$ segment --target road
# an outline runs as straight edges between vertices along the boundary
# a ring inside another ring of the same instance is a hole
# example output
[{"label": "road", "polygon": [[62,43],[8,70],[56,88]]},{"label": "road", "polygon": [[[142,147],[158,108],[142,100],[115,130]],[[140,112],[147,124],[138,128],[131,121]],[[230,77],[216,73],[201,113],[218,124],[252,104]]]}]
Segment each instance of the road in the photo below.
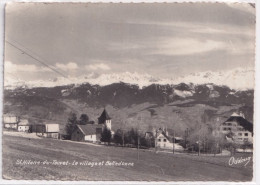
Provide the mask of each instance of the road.
[{"label": "road", "polygon": [[[228,166],[229,157],[218,158],[222,162],[215,162],[210,157],[205,160],[196,156],[175,155],[162,153],[157,153],[146,151],[140,151],[140,160],[137,160],[137,152],[135,149],[104,146],[99,146],[49,139],[37,139],[3,135],[3,178],[7,179],[46,180],[90,180],[135,181],[251,181],[252,177],[252,161],[247,166],[241,165]],[[121,163],[134,164],[126,166],[105,165],[107,161]],[[87,165],[80,165],[81,162],[90,163],[96,162],[101,164],[92,167]],[[56,160],[55,164],[52,160]]]}]

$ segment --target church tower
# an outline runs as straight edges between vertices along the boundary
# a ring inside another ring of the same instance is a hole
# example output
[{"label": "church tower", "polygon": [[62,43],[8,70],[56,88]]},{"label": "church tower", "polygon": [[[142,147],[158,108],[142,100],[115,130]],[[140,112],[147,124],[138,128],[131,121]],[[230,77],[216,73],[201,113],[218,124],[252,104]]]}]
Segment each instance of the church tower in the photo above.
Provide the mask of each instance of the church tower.
[{"label": "church tower", "polygon": [[101,115],[98,119],[98,124],[104,124],[107,128],[111,130],[112,128],[111,122],[111,118],[108,114],[105,108]]}]

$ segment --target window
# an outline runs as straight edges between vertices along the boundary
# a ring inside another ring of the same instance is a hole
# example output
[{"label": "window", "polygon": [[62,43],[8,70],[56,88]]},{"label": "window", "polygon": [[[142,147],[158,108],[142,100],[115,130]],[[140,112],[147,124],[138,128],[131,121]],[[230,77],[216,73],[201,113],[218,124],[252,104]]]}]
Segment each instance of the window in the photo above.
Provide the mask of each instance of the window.
[{"label": "window", "polygon": [[244,138],[244,141],[248,141],[248,138]]},{"label": "window", "polygon": [[227,129],[231,131],[231,128],[229,128]]},{"label": "window", "polygon": [[242,128],[237,129],[240,131],[244,131],[244,129]]},{"label": "window", "polygon": [[246,136],[248,136],[248,133],[243,134]]},{"label": "window", "polygon": [[162,141],[160,140],[162,139],[158,139],[158,142]]},{"label": "window", "polygon": [[232,126],[232,123],[228,123],[228,126]]},{"label": "window", "polygon": [[228,129],[224,127],[223,130],[227,130]]},{"label": "window", "polygon": [[164,139],[164,142],[166,142],[166,139]]},{"label": "window", "polygon": [[238,133],[238,136],[242,136],[242,133]]}]

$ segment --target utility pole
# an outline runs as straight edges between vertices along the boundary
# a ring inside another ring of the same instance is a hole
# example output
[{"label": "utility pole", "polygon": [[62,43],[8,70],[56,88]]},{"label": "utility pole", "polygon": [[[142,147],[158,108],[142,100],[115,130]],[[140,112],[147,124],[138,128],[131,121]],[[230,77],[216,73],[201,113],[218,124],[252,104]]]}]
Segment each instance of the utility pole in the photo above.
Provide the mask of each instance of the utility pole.
[{"label": "utility pole", "polygon": [[200,156],[200,134],[201,124],[199,127],[199,135],[198,148],[198,156]]},{"label": "utility pole", "polygon": [[157,130],[156,128],[155,135],[155,154],[157,151]]},{"label": "utility pole", "polygon": [[122,130],[122,136],[123,146],[124,148],[124,130]]},{"label": "utility pole", "polygon": [[140,142],[139,131],[138,133],[138,161],[139,159],[139,146]]},{"label": "utility pole", "polygon": [[173,132],[173,155],[175,152],[175,129]]}]

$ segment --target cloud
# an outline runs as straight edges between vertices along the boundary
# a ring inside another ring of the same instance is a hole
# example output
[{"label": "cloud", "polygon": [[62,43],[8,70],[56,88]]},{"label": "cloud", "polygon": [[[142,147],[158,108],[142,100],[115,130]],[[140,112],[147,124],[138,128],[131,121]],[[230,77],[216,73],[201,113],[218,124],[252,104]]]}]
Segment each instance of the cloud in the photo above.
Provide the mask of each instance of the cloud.
[{"label": "cloud", "polygon": [[4,66],[4,68],[5,72],[9,73],[24,72],[44,72],[49,71],[51,70],[45,67],[39,67],[35,65],[31,64],[15,64],[10,61],[5,61]]},{"label": "cloud", "polygon": [[96,63],[98,64],[94,64],[86,65],[85,67],[86,69],[97,70],[105,70],[106,71],[111,69],[107,64],[101,63]]},{"label": "cloud", "polygon": [[190,55],[200,53],[209,52],[209,51],[222,49],[226,46],[223,42],[211,40],[206,40],[204,41],[196,39],[190,38],[169,38],[165,39],[162,39],[162,41],[158,43],[157,47],[153,53],[150,54],[172,55]]},{"label": "cloud", "polygon": [[58,63],[56,63],[56,67],[65,71],[69,71],[78,69],[78,67],[77,63],[71,62],[70,62],[66,64]]}]

